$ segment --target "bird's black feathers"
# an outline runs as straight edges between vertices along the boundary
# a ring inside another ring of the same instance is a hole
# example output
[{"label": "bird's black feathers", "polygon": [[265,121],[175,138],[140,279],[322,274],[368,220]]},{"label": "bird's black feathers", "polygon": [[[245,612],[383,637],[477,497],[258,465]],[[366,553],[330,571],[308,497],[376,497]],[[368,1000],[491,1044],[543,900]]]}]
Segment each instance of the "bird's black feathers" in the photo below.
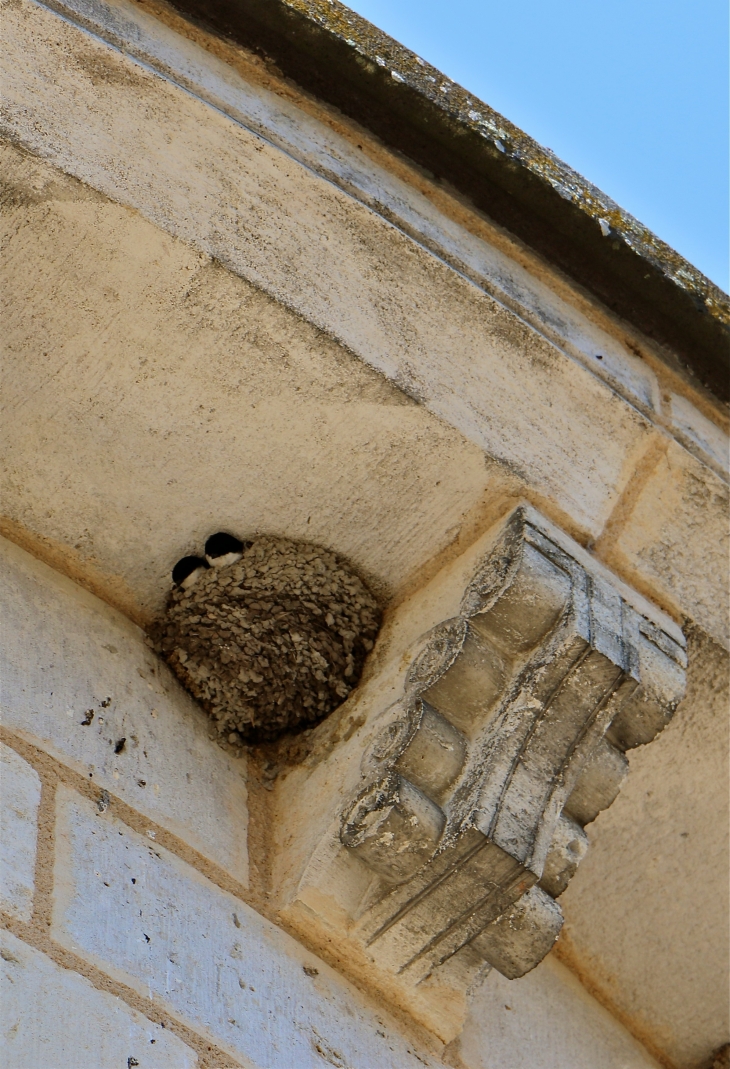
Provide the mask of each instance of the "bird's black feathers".
[{"label": "bird's black feathers", "polygon": [[210,536],[205,543],[205,553],[208,558],[216,558],[221,557],[230,553],[242,553],[244,549],[244,543],[236,537],[224,532],[219,532]]},{"label": "bird's black feathers", "polygon": [[172,572],[172,578],[174,583],[178,585],[182,584],[196,569],[201,568],[205,569],[209,568],[208,562],[202,558],[197,556],[186,556],[177,562]]}]

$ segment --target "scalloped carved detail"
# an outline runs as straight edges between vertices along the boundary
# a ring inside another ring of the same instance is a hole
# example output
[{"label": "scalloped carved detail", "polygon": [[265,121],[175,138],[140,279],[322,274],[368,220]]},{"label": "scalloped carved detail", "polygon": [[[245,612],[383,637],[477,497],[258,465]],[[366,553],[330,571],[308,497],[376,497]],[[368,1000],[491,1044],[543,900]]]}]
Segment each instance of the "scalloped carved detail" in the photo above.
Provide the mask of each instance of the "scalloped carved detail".
[{"label": "scalloped carved detail", "polygon": [[683,693],[686,659],[682,643],[628,603],[625,589],[564,535],[557,539],[533,510],[517,509],[465,588],[458,615],[437,625],[418,642],[419,651],[406,671],[402,698],[391,708],[388,724],[369,746],[361,761],[363,786],[342,813],[339,836],[343,848],[376,876],[367,907],[355,921],[355,933],[378,963],[414,985],[435,974],[463,986],[491,965],[510,978],[521,976],[540,962],[556,941],[563,919],[557,899],[589,847],[583,827],[615,799],[627,770],[625,749],[648,742],[668,723]]}]

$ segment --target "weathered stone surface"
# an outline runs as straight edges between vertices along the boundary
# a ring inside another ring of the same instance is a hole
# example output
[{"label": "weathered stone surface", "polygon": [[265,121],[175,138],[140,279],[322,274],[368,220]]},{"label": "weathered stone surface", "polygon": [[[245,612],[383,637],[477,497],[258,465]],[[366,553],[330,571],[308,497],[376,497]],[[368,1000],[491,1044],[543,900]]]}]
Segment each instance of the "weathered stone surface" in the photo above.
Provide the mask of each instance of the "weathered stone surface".
[{"label": "weathered stone surface", "polygon": [[682,435],[700,449],[707,459],[716,466],[718,471],[727,477],[730,460],[730,443],[727,433],[719,426],[704,415],[685,397],[673,393],[669,403],[672,424]]},{"label": "weathered stone surface", "polygon": [[465,948],[476,952],[508,979],[515,979],[532,970],[536,960],[541,961],[552,948],[560,932],[563,921],[561,910],[551,896],[535,885],[502,914],[485,927]]},{"label": "weathered stone surface", "polygon": [[[550,897],[562,894],[589,845],[580,825],[561,810],[582,779],[583,811],[614,796],[603,784],[601,757],[621,766],[620,748],[649,741],[671,717],[684,688],[684,644],[633,609],[606,575],[584,567],[566,545],[553,541],[535,513],[518,510],[505,526],[490,553],[479,564],[462,598],[461,613],[424,636],[425,647],[409,668],[400,712],[365,754],[364,771],[369,782],[343,818],[341,842],[382,879],[381,897],[363,915],[358,926],[371,953],[412,983],[425,979],[468,944],[511,978],[524,974],[550,950],[560,930],[560,911]],[[613,732],[613,744],[603,738],[608,728]],[[416,771],[414,784],[405,771]]]},{"label": "weathered stone surface", "polygon": [[336,941],[446,1041],[456,1034],[464,996],[490,965],[515,978],[534,967],[553,946],[563,920],[555,898],[563,893],[589,845],[582,827],[615,798],[627,765],[621,749],[649,739],[667,724],[683,690],[685,658],[683,634],[668,617],[623,584],[557,528],[528,507],[516,509],[393,614],[380,638],[373,670],[337,729],[314,729],[309,760],[289,771],[275,791],[276,836],[287,844],[280,856],[274,846],[274,880],[286,916],[299,925],[318,917],[329,939]]},{"label": "weathered stone surface", "polygon": [[244,883],[248,874],[245,765],[209,742],[207,718],[145,643],[144,634],[120,614],[7,541],[0,539],[0,552],[3,641],[0,653],[0,677],[2,688],[2,720],[5,726],[54,755],[101,788],[116,794],[144,815],[164,826]]},{"label": "weathered stone surface", "polygon": [[[3,213],[10,232],[5,250],[7,314],[4,318],[5,416],[0,425],[3,462],[3,513],[21,530],[43,538],[42,551],[134,619],[150,622],[163,610],[173,567],[182,553],[198,551],[218,524],[247,538],[263,531],[334,548],[388,596],[426,561],[446,547],[494,480],[481,451],[335,342],[244,280],[198,255],[133,212],[104,199],[44,162],[0,142],[0,156],[11,202]],[[33,289],[32,316],[25,287]]]},{"label": "weathered stone surface", "polygon": [[624,754],[604,738],[598,744],[584,767],[564,807],[566,813],[584,826],[594,820],[601,811],[609,807],[617,796],[628,770],[628,762]]},{"label": "weathered stone surface", "polygon": [[195,1052],[169,1031],[153,1023],[112,995],[98,990],[84,977],[58,966],[46,956],[5,931],[0,931],[0,970],[3,991],[0,1000],[0,1033],[3,1047],[2,1064],[7,1069],[87,1069],[93,1066],[107,1069],[137,1066],[141,1069],[193,1069],[199,1063]]},{"label": "weathered stone surface", "polygon": [[597,322],[595,307],[588,316],[582,302],[570,301],[503,249],[483,218],[457,210],[441,187],[438,204],[422,192],[420,185],[410,182],[371,153],[363,160],[362,134],[325,121],[293,99],[290,85],[285,95],[262,84],[253,66],[248,66],[249,82],[231,65],[182,34],[196,35],[185,22],[176,22],[177,33],[128,0],[55,0],[52,6],[165,75],[250,129],[261,134],[293,158],[334,183],[402,229],[435,254],[461,271],[574,357],[582,361],[640,407],[652,410],[659,408],[659,387],[655,373],[623,341]]},{"label": "weathered stone surface", "polygon": [[[628,318],[680,352],[686,363],[727,403],[730,393],[716,354],[729,346],[730,305],[727,295],[607,197],[468,92],[346,7],[333,8],[327,0],[274,0],[263,15],[258,7],[240,9],[242,17],[234,21],[223,0],[175,0],[175,7],[205,22],[243,45],[263,50],[288,77],[361,123],[471,201],[482,210],[552,259]],[[645,282],[652,279],[648,301]]]},{"label": "weathered stone surface", "polygon": [[704,1066],[730,1033],[727,992],[730,935],[728,915],[730,848],[728,840],[728,723],[730,668],[725,650],[699,631],[688,631],[687,693],[668,728],[651,745],[628,752],[631,771],[615,803],[587,829],[592,846],[578,873],[560,900],[566,918],[565,929],[571,956],[568,960],[593,979],[641,1036],[649,1035],[672,1063],[681,1066]]},{"label": "weathered stone surface", "polygon": [[264,1069],[317,1069],[323,1065],[351,1066],[355,1069],[385,1069],[438,1064],[411,1047],[396,1025],[372,1006],[335,972],[235,897],[223,892],[190,867],[109,817],[103,816],[72,791],[62,790],[59,800],[60,836],[53,929],[55,939],[90,958],[97,966],[150,997],[244,1063]]},{"label": "weathered stone surface", "polygon": [[[129,206],[259,286],[333,336],[474,443],[524,477],[536,491],[552,499],[581,528],[597,536],[645,444],[649,424],[605,384],[486,293],[381,216],[262,139],[169,82],[41,8],[21,5],[6,14],[7,34],[17,55],[4,102],[7,134],[109,196]],[[387,314],[381,296],[388,292]]]},{"label": "weathered stone surface", "polygon": [[660,460],[637,500],[626,523],[608,552],[607,559],[622,567],[631,569],[648,588],[653,588],[664,603],[687,615],[726,647],[730,647],[730,621],[726,591],[730,539],[728,486],[714,473],[674,443],[669,443],[666,454]]},{"label": "weathered stone surface", "polygon": [[22,921],[30,921],[34,888],[37,833],[37,813],[40,800],[40,780],[34,769],[8,746],[0,742],[0,908]]},{"label": "weathered stone surface", "polygon": [[[49,559],[65,559],[62,567],[86,580],[96,568],[99,589],[143,620],[150,607],[155,608],[182,536],[198,539],[210,530],[211,508],[215,506],[215,521],[240,530],[242,519],[257,530],[273,530],[289,536],[325,540],[374,574],[385,592],[391,592],[420,565],[453,540],[462,516],[489,484],[489,508],[493,499],[491,478],[484,475],[481,449],[429,416],[423,405],[403,404],[405,398],[332,341],[281,309],[217,265],[213,266],[127,208],[114,205],[36,160],[11,191],[11,228],[23,226],[23,235],[13,230],[10,275],[24,287],[18,304],[24,320],[11,336],[13,362],[9,375],[13,413],[7,413],[10,471],[4,482],[14,531],[50,540],[42,546]],[[62,41],[44,69],[43,54],[55,32],[44,37],[40,8],[27,6],[38,17],[27,21],[26,51],[40,71],[28,99],[30,137],[46,152],[46,132],[57,126],[61,136],[49,146],[62,167],[92,149],[104,177],[140,197],[135,203],[166,228],[180,224],[201,230],[219,254],[234,251],[229,264],[249,277],[261,267],[263,284],[297,309],[338,332],[348,331],[350,349],[402,381],[410,393],[443,413],[493,452],[504,447],[504,458],[535,493],[543,494],[556,515],[563,510],[582,538],[597,531],[629,479],[629,495],[619,497],[622,507],[632,500],[630,483],[637,457],[643,456],[644,433],[630,439],[619,419],[615,451],[605,447],[616,429],[612,420],[621,403],[606,412],[605,394],[599,390],[579,404],[584,374],[577,364],[572,394],[566,385],[569,375],[553,374],[564,358],[546,358],[533,383],[527,353],[536,356],[530,345],[515,344],[511,317],[485,316],[489,330],[460,333],[462,323],[443,320],[440,305],[425,285],[420,287],[409,257],[420,266],[434,262],[425,249],[440,257],[445,223],[435,208],[428,221],[431,233],[418,222],[411,230],[401,222],[409,211],[413,219],[413,201],[402,197],[401,213],[391,215],[403,243],[381,239],[383,231],[359,225],[371,217],[363,208],[362,186],[372,179],[374,202],[381,194],[368,163],[353,166],[356,152],[340,159],[337,183],[343,191],[342,175],[351,169],[360,213],[350,213],[347,199],[294,197],[292,193],[321,188],[292,167],[285,200],[265,199],[284,173],[271,162],[282,159],[267,147],[261,171],[264,194],[256,200],[257,188],[247,172],[256,170],[257,139],[216,139],[220,117],[210,119],[211,109],[200,107],[193,117],[188,98],[171,90],[160,96],[141,88],[134,108],[118,109],[119,99],[135,95],[127,76],[137,68],[102,47],[88,52],[88,40],[64,27],[66,42],[84,40],[84,46],[67,51]],[[504,657],[491,655],[481,637],[470,634],[461,651],[461,680],[453,673],[441,688],[443,710],[422,702],[418,722],[407,724],[407,744],[396,758],[395,774],[412,785],[410,817],[421,815],[425,831],[429,812],[438,828],[438,812],[446,805],[468,757],[470,717],[488,716],[488,709],[473,700],[470,709],[462,710],[461,696],[470,692],[467,668],[487,682],[493,695],[499,694],[506,675]],[[657,383],[647,364],[626,359],[622,341],[609,333],[605,339],[564,313],[548,285],[533,294],[532,315],[524,314],[525,294],[508,270],[502,292],[507,306],[560,347],[602,371],[625,397],[632,392],[645,416],[655,406],[697,454],[711,446],[721,459],[722,443],[686,404],[659,402]],[[627,766],[618,747],[640,743],[665,721],[660,702],[644,703],[641,716],[623,717],[581,772],[563,811],[580,824],[589,823],[616,795]],[[681,586],[668,570],[661,587],[628,557],[618,557],[615,567],[651,596],[652,591],[681,619],[693,596],[692,584],[703,571],[703,560],[679,559],[682,598],[672,600]],[[306,827],[301,838],[322,839],[321,825],[304,804],[319,795],[328,814],[334,813],[325,777],[340,774],[335,761],[307,791],[286,793],[267,780],[279,805],[289,805]],[[684,987],[680,1006],[673,1002],[673,1028],[688,1035],[695,1026],[693,1004],[715,1010],[702,977],[713,973],[713,953],[703,953],[707,972],[692,965],[692,984]],[[574,866],[570,847],[582,841],[572,825],[559,821],[564,837],[553,836],[540,880],[555,893]],[[451,254],[441,258],[463,272],[480,289],[482,281],[477,275],[487,261],[492,284],[503,268],[476,243],[468,247],[458,227],[453,227]],[[664,912],[684,934],[687,916],[698,916],[681,892],[689,882],[681,866],[669,866],[665,882],[649,881],[654,899],[675,894],[684,909]],[[282,107],[277,127],[306,142],[311,159],[321,161],[319,133],[297,122],[296,108]],[[359,286],[363,272],[352,271],[343,230],[365,244],[358,252],[367,275],[384,279],[390,303],[383,305],[381,287]],[[324,739],[325,744],[358,732],[358,718],[373,710],[355,700],[342,713],[341,731]],[[130,172],[148,148],[128,134],[159,120],[162,133],[146,158],[146,169]],[[203,199],[212,211],[196,214],[196,200],[174,183],[174,170],[203,188]],[[78,103],[89,143],[72,142],[64,125]],[[632,929],[637,961],[642,951],[651,961],[654,927]],[[307,852],[297,841],[282,854],[289,869],[281,885],[298,882],[297,851]],[[46,102],[58,92],[59,110],[52,123],[36,122],[44,92]],[[594,916],[614,882],[610,865],[601,884],[593,890],[591,905]],[[410,315],[414,299],[435,312],[419,334]],[[610,972],[612,952],[629,959],[625,945],[607,938],[603,973]],[[515,380],[537,390],[538,404],[513,389],[505,368],[513,367]],[[445,1018],[454,1017],[445,984],[432,986]],[[433,277],[433,290],[453,299],[443,280],[452,277],[441,263]],[[327,307],[327,281],[333,277],[332,263],[344,268],[340,288],[331,285],[332,307]],[[660,939],[677,946],[678,958],[688,949],[672,930],[662,929]],[[709,887],[715,848],[706,851],[707,864],[698,882]],[[117,27],[139,43],[135,22],[120,17]],[[715,776],[702,783],[704,793],[726,797]],[[640,803],[623,816],[628,827],[641,826]],[[466,324],[478,301],[471,299],[456,303]],[[433,358],[431,340],[443,326],[449,335]],[[650,998],[652,977],[644,977],[632,994]],[[663,959],[662,977],[679,975],[670,954]],[[209,804],[196,778],[189,788],[197,803]],[[435,971],[442,976],[460,963],[461,951]],[[280,827],[291,830],[284,819],[271,820],[271,838],[278,838]],[[197,157],[195,140],[203,127],[210,137]],[[532,407],[539,411],[538,431],[525,426]],[[276,261],[281,233],[285,236],[284,271]],[[31,303],[22,299],[27,287],[33,291],[33,323],[25,314]],[[704,931],[694,926],[699,945],[706,950],[710,925]],[[255,247],[251,237],[259,228],[270,248]],[[347,779],[347,791],[354,797],[360,786],[357,775]],[[332,221],[337,224],[333,252],[325,241]],[[288,153],[284,170],[295,160],[311,166],[302,154]],[[381,204],[390,208],[398,199],[391,186]],[[114,114],[111,123],[99,122],[95,107]],[[554,461],[540,457],[539,471],[531,472],[532,456],[543,452]],[[268,136],[276,125],[264,118],[258,132]],[[613,860],[621,877],[622,839]],[[65,63],[72,74],[57,81],[55,76]],[[379,710],[390,705],[387,680]],[[514,413],[522,441],[511,438]],[[299,287],[317,298],[306,307]],[[712,843],[714,830],[708,821],[702,834]],[[302,218],[302,207],[315,204],[310,218]],[[356,313],[342,326],[343,307]],[[351,868],[373,873],[353,857]],[[191,810],[183,807],[183,838]],[[458,605],[436,619],[448,619],[460,610]],[[236,206],[224,219],[219,204]],[[463,711],[462,730],[446,714],[457,717]],[[354,743],[368,742],[366,726]],[[344,923],[358,915],[343,908]],[[358,900],[358,910],[368,906],[367,894]],[[324,364],[337,369],[331,376],[321,372]],[[239,171],[246,173],[243,194],[238,180]],[[248,97],[260,102],[262,95],[255,88]],[[432,755],[440,751],[448,759],[434,762]],[[599,432],[585,426],[597,417]],[[581,1060],[587,1065],[596,1060],[588,1052]],[[700,871],[698,847],[692,871]],[[469,288],[462,278],[457,297]],[[232,97],[241,90],[231,79]],[[48,74],[42,93],[34,91]],[[371,299],[373,291],[382,300],[375,306]],[[557,428],[550,407],[560,414]],[[557,436],[562,452],[551,449]],[[422,366],[426,371],[424,384],[418,379]],[[118,144],[125,159],[115,159]],[[463,385],[475,396],[464,398]],[[301,247],[290,236],[302,235]],[[291,784],[303,782],[292,772]],[[13,20],[19,8],[9,5]],[[588,411],[591,419],[574,419]],[[536,355],[554,352],[545,346]],[[356,377],[357,401],[351,392]],[[375,203],[375,214],[387,214]],[[315,926],[310,914],[304,925]],[[477,957],[476,972],[485,961]],[[465,975],[475,962],[464,965]],[[474,420],[474,404],[481,406]],[[197,835],[202,827],[193,819]],[[489,516],[499,515],[500,505]]]},{"label": "weathered stone surface", "polygon": [[493,971],[475,995],[457,1048],[464,1064],[471,1069],[620,1069],[658,1069],[657,1063],[609,1013],[590,997],[574,975],[551,956],[523,979],[509,981]]},{"label": "weathered stone surface", "polygon": [[578,866],[587,852],[589,843],[587,836],[580,825],[564,811],[556,824],[539,883],[553,898],[559,897],[575,874]]}]

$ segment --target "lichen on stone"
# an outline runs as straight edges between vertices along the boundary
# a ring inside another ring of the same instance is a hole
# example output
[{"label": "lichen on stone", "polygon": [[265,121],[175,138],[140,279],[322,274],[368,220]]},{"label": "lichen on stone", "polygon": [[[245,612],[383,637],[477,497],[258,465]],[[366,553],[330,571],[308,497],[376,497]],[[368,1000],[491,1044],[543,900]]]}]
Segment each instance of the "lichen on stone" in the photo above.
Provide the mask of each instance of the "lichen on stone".
[{"label": "lichen on stone", "polygon": [[381,621],[377,602],[364,583],[340,557],[316,546],[274,537],[259,537],[247,544],[239,562],[205,571],[189,590],[176,586],[171,590],[165,614],[152,631],[153,645],[212,719],[221,741],[232,745],[271,740],[285,733],[305,729],[322,720],[347,698],[359,681],[366,656],[373,645]]},{"label": "lichen on stone", "polygon": [[394,93],[403,86],[438,108],[453,125],[457,136],[469,130],[479,135],[507,160],[535,176],[599,225],[599,220],[605,219],[610,226],[610,236],[613,241],[627,245],[650,266],[696,297],[713,317],[726,326],[730,323],[730,302],[721,289],[608,196],[560,159],[549,149],[544,148],[506,118],[362,17],[336,0],[281,0],[281,4],[345,43],[359,56],[366,68],[368,64],[389,70]]}]

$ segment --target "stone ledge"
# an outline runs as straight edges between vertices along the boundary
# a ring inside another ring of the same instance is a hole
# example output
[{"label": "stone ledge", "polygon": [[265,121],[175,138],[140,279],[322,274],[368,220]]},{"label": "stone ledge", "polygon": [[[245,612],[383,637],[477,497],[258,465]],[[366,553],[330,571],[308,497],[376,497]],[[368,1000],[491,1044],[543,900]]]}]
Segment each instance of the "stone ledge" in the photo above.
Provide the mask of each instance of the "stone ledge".
[{"label": "stone ledge", "polygon": [[[651,424],[605,383],[473,283],[353,197],[213,108],[43,7],[22,6],[5,16],[19,57],[29,52],[28,23],[32,19],[34,64],[13,70],[13,99],[6,97],[7,135],[196,248],[259,287],[343,344],[350,352],[381,373],[571,517],[575,528],[597,537],[646,443]],[[115,75],[96,85],[86,69],[100,64]],[[389,290],[389,316],[382,315],[382,289]],[[176,165],[179,157],[189,161],[183,172]]]},{"label": "stone ledge", "polygon": [[326,0],[176,0],[173,6],[223,34],[273,60],[286,75],[359,122],[395,148],[453,185],[496,221],[516,233],[647,334],[674,348],[688,368],[724,401],[728,398],[727,362],[718,355],[726,351],[730,309],[726,294],[608,197],[500,115],[345,6]]},{"label": "stone ledge", "polygon": [[[659,384],[651,367],[604,327],[600,327],[495,244],[502,236],[471,211],[468,216],[476,234],[437,208],[425,194],[370,153],[363,167],[363,142],[367,135],[359,129],[348,137],[302,107],[305,101],[292,102],[288,82],[286,95],[261,86],[261,72],[250,63],[253,85],[222,60],[180,34],[197,35],[193,27],[164,7],[155,7],[155,16],[173,18],[175,32],[130,0],[111,0],[107,3],[85,0],[53,0],[47,5],[75,20],[129,54],[152,67],[272,143],[286,153],[351,194],[476,283],[568,353],[580,360],[641,410],[656,415],[660,411]],[[391,158],[388,162],[396,166],[402,161]]]},{"label": "stone ledge", "polygon": [[[654,367],[660,366],[667,352],[654,353],[647,362],[644,342],[638,332],[633,342],[625,340],[626,325],[592,307],[586,312],[586,299],[576,292],[566,301],[557,291],[562,285],[555,277],[552,288],[499,245],[511,242],[471,211],[472,230],[458,222],[466,210],[460,207],[453,220],[444,206],[451,199],[439,190],[440,208],[398,172],[401,160],[391,159],[389,168],[376,152],[364,163],[361,141],[368,139],[365,131],[344,135],[343,128],[312,113],[312,102],[303,97],[295,103],[289,83],[274,92],[270,87],[274,80],[231,45],[231,66],[217,57],[215,36],[206,35],[162,3],[144,9],[131,0],[91,3],[87,0],[49,0],[47,5],[162,74],[361,201],[497,299],[568,354],[582,362],[633,405],[661,425],[722,474],[727,468],[727,449],[722,447],[723,433],[711,424],[698,435],[694,424],[709,422],[699,412],[691,417],[689,430],[685,418],[675,419],[672,402],[664,413]],[[690,402],[680,397],[680,408],[692,410]],[[239,74],[240,62],[252,81]],[[199,41],[211,43],[211,50],[200,46]]]}]

